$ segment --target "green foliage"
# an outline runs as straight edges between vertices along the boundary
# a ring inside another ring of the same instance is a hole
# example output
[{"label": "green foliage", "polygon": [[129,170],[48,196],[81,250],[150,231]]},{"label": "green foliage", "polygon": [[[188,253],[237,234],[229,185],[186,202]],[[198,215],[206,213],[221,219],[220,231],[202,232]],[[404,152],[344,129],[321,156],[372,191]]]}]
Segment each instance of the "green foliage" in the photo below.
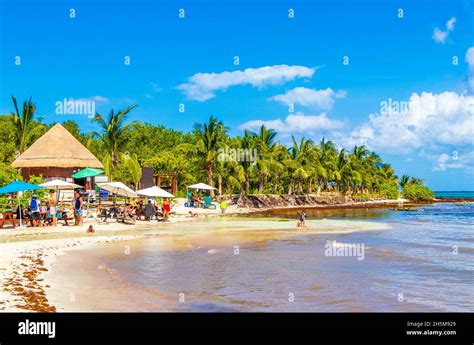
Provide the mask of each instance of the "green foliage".
[{"label": "green foliage", "polygon": [[378,190],[381,195],[387,199],[398,199],[399,195],[398,185],[394,182],[389,182],[383,184],[378,187]]},{"label": "green foliage", "polygon": [[418,184],[412,183],[408,183],[410,184],[407,184],[403,187],[402,192],[403,197],[413,201],[430,201],[434,199],[434,194],[428,187]]},{"label": "green foliage", "polygon": [[99,139],[103,146],[107,155],[105,157],[106,161],[104,165],[107,173],[110,177],[111,173],[116,167],[119,162],[119,158],[125,151],[125,146],[128,140],[128,136],[130,131],[136,123],[134,122],[126,124],[125,121],[130,111],[134,109],[136,104],[116,113],[112,110],[110,111],[108,116],[106,119],[101,115],[97,113],[92,122],[98,123],[101,129],[101,133],[90,133],[95,137]]},{"label": "green foliage", "polygon": [[2,187],[14,181],[15,180],[20,180],[21,178],[19,174],[17,169],[12,168],[10,164],[0,163],[0,187]]},{"label": "green foliage", "polygon": [[355,201],[366,201],[374,199],[381,199],[386,198],[384,194],[378,193],[362,193],[360,194],[356,194],[352,195],[352,199]]},{"label": "green foliage", "polygon": [[[218,188],[218,193],[231,194],[248,194],[253,193],[294,194],[313,193],[317,191],[330,191],[349,192],[357,200],[383,197],[393,199],[399,197],[397,182],[402,186],[423,185],[423,180],[406,176],[397,178],[391,165],[383,162],[382,158],[364,146],[355,146],[352,150],[338,149],[334,143],[323,138],[319,143],[303,138],[294,139],[289,147],[277,142],[277,134],[273,129],[263,126],[255,133],[245,130],[242,136],[230,137],[224,124],[212,115],[205,123],[197,123],[191,133],[185,133],[157,125],[127,121],[127,116],[135,106],[131,106],[121,111],[110,111],[106,117],[96,113],[93,123],[99,128],[98,132],[82,133],[77,123],[71,120],[63,122],[64,127],[102,161],[107,175],[116,181],[121,181],[135,188],[141,177],[141,167],[152,167],[155,174],[176,174],[178,179],[178,195],[184,195],[187,185],[199,182],[205,182]],[[14,100],[14,114],[0,116],[0,183],[4,184],[20,176],[10,167],[21,146],[24,150],[50,127],[34,119],[35,105],[29,100],[19,109]],[[222,155],[222,148],[256,152],[257,161],[231,159],[232,154]]]},{"label": "green foliage", "polygon": [[[25,202],[27,203],[31,198],[32,194],[35,194],[40,201],[44,201],[48,200],[50,196],[50,192],[48,189],[44,188],[43,189],[39,189],[34,191],[26,191],[22,193],[22,203]],[[41,176],[36,176],[32,175],[27,182],[33,184],[38,185],[44,182],[43,177]]]}]

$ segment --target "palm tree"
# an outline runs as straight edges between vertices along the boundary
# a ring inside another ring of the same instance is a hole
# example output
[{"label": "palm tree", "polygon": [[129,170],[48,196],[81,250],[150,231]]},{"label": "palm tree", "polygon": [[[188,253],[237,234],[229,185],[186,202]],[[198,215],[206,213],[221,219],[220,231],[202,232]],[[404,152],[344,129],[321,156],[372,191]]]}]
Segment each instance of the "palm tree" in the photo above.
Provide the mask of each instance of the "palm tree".
[{"label": "palm tree", "polygon": [[264,124],[260,128],[260,129],[258,134],[253,134],[256,139],[256,145],[259,150],[261,154],[272,151],[275,147],[276,146],[275,139],[277,133],[275,130],[266,128]]},{"label": "palm tree", "polygon": [[125,165],[127,168],[131,178],[131,182],[133,182],[135,190],[139,189],[138,188],[138,184],[140,181],[142,177],[142,169],[138,161],[138,159],[136,155],[134,155],[130,156],[126,155],[125,160]]},{"label": "palm tree", "polygon": [[[219,122],[214,116],[210,116],[208,123],[203,123],[195,124],[194,127],[195,134],[198,139],[198,149],[204,156],[204,168],[207,177],[207,181],[210,186],[213,186],[214,171],[214,167],[217,160],[217,152],[220,147],[225,135],[227,129],[220,120]],[[214,193],[211,189],[211,196],[214,196]]]},{"label": "palm tree", "polygon": [[410,183],[410,176],[409,176],[405,174],[400,178],[399,179],[398,181],[401,188],[402,188],[406,185]]},{"label": "palm tree", "polygon": [[270,173],[272,168],[279,168],[272,162],[273,158],[273,152],[277,146],[275,140],[277,133],[275,130],[266,128],[265,125],[262,125],[258,133],[252,133],[254,140],[254,145],[257,150],[258,154],[258,159],[255,165],[253,165],[253,170],[258,177],[259,182],[258,189],[259,193],[263,193],[266,181]]},{"label": "palm tree", "polygon": [[117,164],[120,160],[120,156],[127,141],[127,132],[138,122],[132,122],[125,125],[125,121],[130,111],[138,105],[133,105],[116,113],[111,109],[106,121],[103,116],[97,113],[92,121],[99,124],[102,130],[102,134],[93,131],[92,135],[100,139],[105,148],[106,154],[104,158],[104,165],[109,172],[108,174],[110,178],[110,172],[116,168]]},{"label": "palm tree", "polygon": [[[255,147],[255,137],[250,131],[246,130],[244,132],[244,136],[240,139],[240,143],[239,148],[245,150],[244,152],[251,152]],[[252,168],[255,164],[252,162],[247,160],[243,160],[239,162],[243,169],[245,178],[245,187],[243,184],[241,189],[245,189],[245,193],[248,194],[250,193],[250,176]]]},{"label": "palm tree", "polygon": [[327,141],[323,137],[319,145],[319,154],[320,158],[319,159],[321,164],[325,171],[325,176],[321,176],[320,183],[325,189],[329,188],[329,182],[335,179],[335,172],[338,153],[336,149],[335,145],[331,140]]},{"label": "palm tree", "polygon": [[32,133],[31,129],[33,122],[34,115],[36,107],[31,98],[27,101],[23,102],[21,114],[19,111],[16,98],[12,96],[11,97],[15,108],[15,112],[12,112],[13,122],[15,129],[14,137],[16,149],[21,153],[25,151],[28,146]]},{"label": "palm tree", "polygon": [[302,181],[308,177],[308,173],[304,170],[309,158],[309,153],[313,143],[312,141],[303,137],[300,139],[300,143],[298,144],[292,135],[293,146],[288,149],[289,158],[284,161],[284,163],[287,169],[289,178],[289,184],[288,195],[293,194],[295,187],[294,189],[295,176],[298,182],[298,192],[302,193]]},{"label": "palm tree", "polygon": [[426,182],[422,179],[414,177],[412,177],[410,181],[411,184],[424,185],[425,183]]}]

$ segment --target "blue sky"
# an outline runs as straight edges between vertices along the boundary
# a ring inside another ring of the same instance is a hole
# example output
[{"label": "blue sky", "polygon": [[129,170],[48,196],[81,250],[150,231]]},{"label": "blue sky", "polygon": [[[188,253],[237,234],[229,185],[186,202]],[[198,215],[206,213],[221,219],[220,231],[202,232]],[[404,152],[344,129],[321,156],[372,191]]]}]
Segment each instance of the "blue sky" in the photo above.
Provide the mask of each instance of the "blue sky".
[{"label": "blue sky", "polygon": [[[347,148],[357,144],[364,144],[379,153],[394,166],[398,173],[423,177],[434,190],[474,190],[473,112],[474,70],[474,33],[473,5],[471,1],[336,1],[44,1],[0,0],[0,113],[9,113],[12,109],[10,94],[22,100],[32,96],[37,105],[37,113],[49,123],[71,119],[78,121],[84,131],[96,129],[85,114],[68,115],[56,113],[56,103],[65,98],[95,100],[96,110],[101,113],[135,104],[139,105],[129,118],[189,131],[195,122],[205,121],[212,113],[225,122],[235,136],[245,128],[254,129],[262,123],[279,130],[280,141],[288,142],[291,135],[308,137],[318,141],[324,136]],[[405,103],[411,105],[408,110],[398,111],[395,107]],[[392,104],[388,111],[381,106],[383,102]],[[179,9],[185,9],[185,18],[179,18]],[[294,18],[289,18],[289,9],[294,9]],[[180,103],[185,105],[185,112],[179,112]],[[126,55],[130,57],[130,65],[124,64]],[[234,64],[234,56],[239,56],[239,65]],[[453,57],[458,57],[458,64],[453,64]],[[345,55],[350,63],[343,64]]]}]

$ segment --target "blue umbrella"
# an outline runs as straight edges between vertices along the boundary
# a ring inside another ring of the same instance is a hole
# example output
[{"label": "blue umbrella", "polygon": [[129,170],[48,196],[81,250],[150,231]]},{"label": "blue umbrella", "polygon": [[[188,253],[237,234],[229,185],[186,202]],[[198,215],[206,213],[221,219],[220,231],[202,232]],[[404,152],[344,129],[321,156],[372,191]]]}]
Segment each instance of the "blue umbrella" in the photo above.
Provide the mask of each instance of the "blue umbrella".
[{"label": "blue umbrella", "polygon": [[0,189],[0,194],[4,194],[15,193],[22,191],[33,190],[42,189],[43,187],[32,184],[25,182],[17,180],[1,188]]},{"label": "blue umbrella", "polygon": [[[0,189],[0,194],[18,193],[18,192],[32,190],[43,189],[43,187],[32,184],[25,182],[16,180],[9,184],[1,188]],[[19,212],[20,218],[20,227],[22,227],[21,211]],[[19,194],[18,195],[18,203],[20,206]]]}]

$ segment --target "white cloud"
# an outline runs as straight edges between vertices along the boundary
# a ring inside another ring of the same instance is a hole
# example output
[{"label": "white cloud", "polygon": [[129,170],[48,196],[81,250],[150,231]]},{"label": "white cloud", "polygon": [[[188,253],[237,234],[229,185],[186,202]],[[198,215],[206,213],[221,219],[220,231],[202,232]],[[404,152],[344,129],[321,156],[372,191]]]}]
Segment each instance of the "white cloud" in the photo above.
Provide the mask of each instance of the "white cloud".
[{"label": "white cloud", "polygon": [[452,92],[445,92],[438,94],[423,92],[421,94],[413,93],[409,100],[410,105],[409,112],[391,112],[380,114],[369,114],[369,121],[355,129],[347,136],[341,138],[345,145],[351,146],[357,144],[363,144],[373,149],[393,153],[409,153],[416,149],[434,149],[444,146],[466,147],[472,145],[474,134],[474,125],[473,121],[474,111],[474,97]]},{"label": "white cloud", "polygon": [[270,85],[278,85],[299,78],[311,78],[316,71],[316,67],[311,68],[303,66],[274,65],[257,68],[248,68],[242,71],[227,71],[220,73],[197,73],[188,78],[187,83],[180,84],[177,88],[183,92],[187,98],[198,101],[205,101],[215,97],[216,90],[225,90],[231,86],[242,85],[250,85],[258,88]]},{"label": "white cloud", "polygon": [[344,90],[334,91],[330,88],[323,90],[318,90],[302,87],[297,87],[293,89],[288,91],[284,94],[277,95],[270,98],[271,99],[287,105],[292,104],[298,104],[310,108],[318,108],[327,110],[331,109],[334,103],[334,98],[341,98],[345,97],[347,93]]},{"label": "white cloud", "polygon": [[459,153],[455,150],[451,155],[444,153],[437,155],[432,156],[428,156],[428,158],[435,161],[435,165],[433,168],[434,171],[438,171],[442,172],[446,171],[450,169],[463,169],[469,173],[473,170],[474,155],[474,151],[468,152]]},{"label": "white cloud", "polygon": [[339,121],[329,119],[326,113],[322,113],[318,115],[307,115],[300,113],[296,113],[294,114],[290,114],[283,120],[279,119],[269,120],[251,120],[239,126],[240,129],[256,130],[263,125],[280,133],[299,134],[309,133],[310,134],[317,130],[331,130],[341,128],[343,123]]},{"label": "white cloud", "polygon": [[445,25],[446,29],[447,30],[443,31],[437,27],[434,29],[432,38],[438,43],[445,43],[445,42],[448,37],[450,32],[454,30],[456,19],[454,16],[447,21]]}]

